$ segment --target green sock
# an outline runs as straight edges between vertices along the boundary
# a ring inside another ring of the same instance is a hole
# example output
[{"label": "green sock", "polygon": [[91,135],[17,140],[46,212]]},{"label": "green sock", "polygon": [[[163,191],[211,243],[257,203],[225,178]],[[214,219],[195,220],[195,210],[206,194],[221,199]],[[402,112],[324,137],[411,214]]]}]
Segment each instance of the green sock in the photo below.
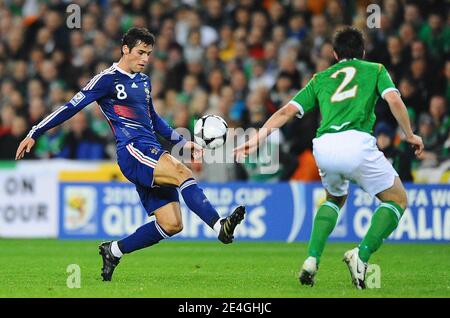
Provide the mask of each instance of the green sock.
[{"label": "green sock", "polygon": [[313,228],[310,239],[308,247],[308,255],[316,258],[318,263],[320,262],[320,258],[324,249],[327,239],[333,230],[336,224],[340,208],[335,202],[327,201],[321,205],[316,214],[314,221]]},{"label": "green sock", "polygon": [[404,211],[398,204],[392,201],[388,201],[380,204],[373,215],[371,220],[371,224],[369,229],[359,246],[359,256],[363,262],[367,262],[372,254],[380,247],[383,242],[395,229]]}]

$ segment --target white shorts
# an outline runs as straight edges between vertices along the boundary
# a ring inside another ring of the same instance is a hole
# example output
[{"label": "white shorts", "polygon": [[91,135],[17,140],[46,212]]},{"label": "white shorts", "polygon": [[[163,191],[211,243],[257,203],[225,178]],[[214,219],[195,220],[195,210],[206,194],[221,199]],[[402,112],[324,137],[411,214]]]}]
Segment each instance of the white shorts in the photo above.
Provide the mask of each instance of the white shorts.
[{"label": "white shorts", "polygon": [[349,181],[356,183],[364,190],[373,197],[377,194],[393,186],[395,178],[398,174],[384,155],[376,146],[376,139],[370,134],[354,130],[344,131],[344,132],[324,134],[318,138],[313,139],[313,153],[318,166],[323,185],[329,193],[335,196],[343,196],[348,194]]}]

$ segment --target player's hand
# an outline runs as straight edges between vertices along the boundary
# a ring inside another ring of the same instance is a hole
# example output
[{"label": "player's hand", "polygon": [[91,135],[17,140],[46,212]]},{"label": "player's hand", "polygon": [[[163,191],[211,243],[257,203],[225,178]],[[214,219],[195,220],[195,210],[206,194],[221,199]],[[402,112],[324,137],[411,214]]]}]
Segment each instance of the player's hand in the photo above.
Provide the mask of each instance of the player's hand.
[{"label": "player's hand", "polygon": [[196,159],[202,158],[204,151],[204,149],[198,144],[188,140],[184,146],[185,149],[187,149],[191,150],[193,158]]},{"label": "player's hand", "polygon": [[15,160],[18,160],[23,158],[25,154],[25,152],[29,153],[31,149],[34,145],[35,144],[35,140],[30,137],[26,137],[19,145],[19,146],[16,152]]},{"label": "player's hand", "polygon": [[424,145],[421,137],[417,135],[413,134],[412,136],[406,138],[406,141],[412,145],[415,149],[415,154],[416,156],[420,156],[422,154],[424,147]]},{"label": "player's hand", "polygon": [[245,158],[254,152],[258,149],[258,139],[256,138],[251,138],[251,139],[240,146],[237,147],[233,149],[233,152],[235,156],[237,161],[240,161],[241,158]]}]

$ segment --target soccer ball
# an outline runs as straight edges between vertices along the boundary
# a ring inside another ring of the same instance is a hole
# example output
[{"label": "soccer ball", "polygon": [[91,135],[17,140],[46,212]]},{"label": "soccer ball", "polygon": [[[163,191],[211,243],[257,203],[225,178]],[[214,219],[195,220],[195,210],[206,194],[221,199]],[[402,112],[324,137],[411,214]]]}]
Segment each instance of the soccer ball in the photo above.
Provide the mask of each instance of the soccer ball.
[{"label": "soccer ball", "polygon": [[195,141],[203,147],[205,147],[208,149],[215,149],[222,146],[226,140],[228,126],[225,120],[219,116],[215,115],[207,115],[200,118],[196,123],[194,127],[194,135]]}]

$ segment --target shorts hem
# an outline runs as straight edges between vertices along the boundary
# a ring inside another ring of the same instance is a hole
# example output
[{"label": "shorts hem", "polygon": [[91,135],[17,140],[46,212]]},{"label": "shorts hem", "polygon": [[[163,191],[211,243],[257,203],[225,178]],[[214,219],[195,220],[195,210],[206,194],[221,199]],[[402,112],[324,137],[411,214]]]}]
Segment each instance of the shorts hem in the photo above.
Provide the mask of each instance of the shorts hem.
[{"label": "shorts hem", "polygon": [[157,207],[150,211],[146,210],[147,214],[149,217],[153,215],[154,215],[155,212],[159,209],[167,205],[168,204],[172,203],[174,202],[179,203],[179,200],[171,200],[173,201],[166,202],[163,204]]},{"label": "shorts hem", "polygon": [[324,187],[330,194],[336,197],[341,197],[347,195],[348,195],[348,190],[344,191],[341,193],[336,192],[332,191],[331,192],[328,188]]},{"label": "shorts hem", "polygon": [[395,182],[395,178],[398,177],[398,174],[394,174],[391,176],[392,180],[392,181],[388,183],[381,185],[372,191],[368,192],[370,191],[364,190],[372,197],[374,197],[380,193],[391,188],[393,186]]}]

